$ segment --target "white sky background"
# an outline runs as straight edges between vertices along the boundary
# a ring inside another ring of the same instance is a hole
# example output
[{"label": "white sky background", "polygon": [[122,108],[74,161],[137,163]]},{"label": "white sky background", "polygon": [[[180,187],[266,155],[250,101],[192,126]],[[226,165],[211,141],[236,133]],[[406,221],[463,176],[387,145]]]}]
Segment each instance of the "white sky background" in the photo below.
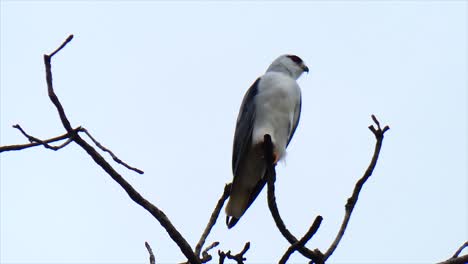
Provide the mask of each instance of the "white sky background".
[{"label": "white sky background", "polygon": [[[344,204],[370,161],[375,141],[367,126],[371,124],[370,114],[375,114],[383,124],[390,125],[374,175],[365,185],[343,241],[330,260],[334,263],[424,263],[445,260],[468,238],[467,131],[467,1],[347,2],[248,3],[244,2],[215,3],[111,2],[7,2],[1,1],[1,118],[0,123],[1,145],[26,143],[26,139],[11,126],[18,123],[31,134],[44,139],[65,133],[56,112],[47,95],[42,54],[52,52],[71,33],[76,38],[52,60],[55,89],[73,126],[82,125],[123,160],[145,171],[144,176],[128,171],[103,154],[143,196],[161,208],[190,243],[195,245],[226,183],[232,180],[231,167],[232,138],[239,106],[246,90],[277,56],[286,53],[298,54],[309,65],[310,73],[299,78],[303,94],[303,108],[300,125],[288,150],[287,162],[278,166],[277,197],[280,211],[287,225],[296,236],[301,237],[318,214],[324,217],[321,228],[307,246],[325,251],[334,238],[344,215]],[[155,219],[138,205],[78,147],[73,144],[57,152],[39,148],[1,154],[1,172],[0,262],[148,263],[144,240],[152,245],[158,263],[172,263],[185,260],[178,248]],[[224,223],[224,211],[207,242],[220,241],[219,249],[238,252],[248,240],[252,247],[246,255],[249,263],[276,262],[289,245],[276,228],[268,210],[265,190],[234,229],[228,231]],[[303,264],[305,258],[296,253],[291,260]]]}]

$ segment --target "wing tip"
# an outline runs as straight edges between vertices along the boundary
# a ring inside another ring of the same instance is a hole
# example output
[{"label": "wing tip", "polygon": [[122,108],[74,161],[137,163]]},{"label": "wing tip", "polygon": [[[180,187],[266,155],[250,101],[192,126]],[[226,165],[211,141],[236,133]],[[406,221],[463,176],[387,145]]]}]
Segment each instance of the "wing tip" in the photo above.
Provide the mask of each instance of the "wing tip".
[{"label": "wing tip", "polygon": [[226,216],[226,224],[228,228],[229,229],[230,229],[236,225],[239,220],[239,218],[234,217],[230,216]]}]

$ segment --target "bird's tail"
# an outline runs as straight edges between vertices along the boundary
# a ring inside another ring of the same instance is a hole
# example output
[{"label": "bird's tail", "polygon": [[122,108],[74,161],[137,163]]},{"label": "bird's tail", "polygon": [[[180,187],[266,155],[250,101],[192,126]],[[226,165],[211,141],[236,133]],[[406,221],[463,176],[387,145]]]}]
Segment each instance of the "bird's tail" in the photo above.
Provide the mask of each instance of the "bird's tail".
[{"label": "bird's tail", "polygon": [[230,216],[226,216],[226,224],[229,229],[236,225],[236,224],[239,220],[239,218],[237,218]]},{"label": "bird's tail", "polygon": [[227,219],[226,220],[228,228],[231,228],[236,224],[247,208],[248,203],[249,199],[249,193],[247,190],[243,190],[243,188],[232,188],[231,191],[230,197],[228,202],[226,208]]}]

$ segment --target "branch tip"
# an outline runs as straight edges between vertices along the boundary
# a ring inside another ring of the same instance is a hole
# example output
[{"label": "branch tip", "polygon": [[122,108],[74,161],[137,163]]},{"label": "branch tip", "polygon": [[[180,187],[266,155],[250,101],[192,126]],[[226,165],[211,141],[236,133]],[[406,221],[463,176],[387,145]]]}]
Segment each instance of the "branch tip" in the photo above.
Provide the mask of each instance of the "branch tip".
[{"label": "branch tip", "polygon": [[468,241],[466,241],[463,245],[459,246],[461,247],[457,249],[457,250],[452,257],[453,258],[457,258],[463,250],[467,247],[468,247]]},{"label": "branch tip", "polygon": [[377,119],[376,116],[372,114],[371,117],[374,122],[377,126],[380,131],[380,123]]},{"label": "branch tip", "polygon": [[51,58],[62,49],[72,40],[74,36],[73,35],[72,33],[71,35],[69,35],[65,41],[53,52],[49,55],[44,55],[44,58],[48,60],[50,60],[50,58]]},{"label": "branch tip", "polygon": [[373,125],[368,126],[375,136],[376,140],[374,152],[370,163],[363,176],[358,180],[352,193],[351,197],[349,197],[345,206],[345,215],[340,228],[337,235],[335,239],[328,249],[323,255],[323,262],[325,262],[333,253],[335,251],[343,236],[350,220],[351,215],[356,204],[358,200],[359,195],[365,183],[369,178],[372,174],[377,162],[380,152],[385,132],[390,129],[389,126],[385,126],[383,130],[381,129],[380,124],[375,115],[371,115],[372,119],[377,126],[377,130]]},{"label": "branch tip", "polygon": [[229,196],[232,183],[228,183],[230,184],[226,184],[223,193],[219,199],[211,215],[206,227],[201,236],[198,243],[197,244],[194,252],[196,256],[199,256],[202,248],[206,240],[217,220],[226,200]]},{"label": "branch tip", "polygon": [[149,244],[149,243],[145,241],[145,246],[147,249],[149,254],[150,264],[155,264],[155,257],[153,253],[152,249]]},{"label": "branch tip", "polygon": [[231,259],[236,261],[237,263],[238,264],[243,264],[246,259],[248,259],[243,255],[249,250],[250,246],[250,242],[246,242],[242,251],[239,253],[235,255],[232,255],[230,250],[226,252],[219,250],[218,251],[219,259],[219,263],[222,264],[224,263],[225,258]]}]

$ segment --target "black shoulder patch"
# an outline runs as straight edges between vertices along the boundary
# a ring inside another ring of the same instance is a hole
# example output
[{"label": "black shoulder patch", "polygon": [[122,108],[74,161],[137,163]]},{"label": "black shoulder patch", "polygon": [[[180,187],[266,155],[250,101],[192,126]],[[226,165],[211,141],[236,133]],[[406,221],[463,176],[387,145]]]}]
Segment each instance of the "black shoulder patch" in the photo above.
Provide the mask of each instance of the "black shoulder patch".
[{"label": "black shoulder patch", "polygon": [[297,64],[299,64],[303,63],[303,60],[299,57],[295,55],[287,55],[287,57],[288,57],[292,60]]}]

